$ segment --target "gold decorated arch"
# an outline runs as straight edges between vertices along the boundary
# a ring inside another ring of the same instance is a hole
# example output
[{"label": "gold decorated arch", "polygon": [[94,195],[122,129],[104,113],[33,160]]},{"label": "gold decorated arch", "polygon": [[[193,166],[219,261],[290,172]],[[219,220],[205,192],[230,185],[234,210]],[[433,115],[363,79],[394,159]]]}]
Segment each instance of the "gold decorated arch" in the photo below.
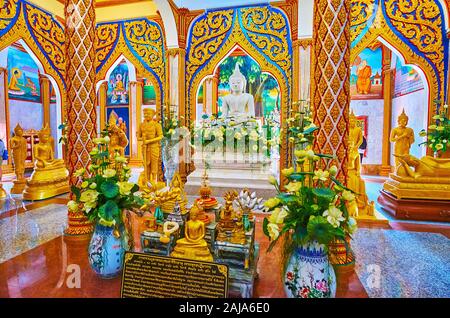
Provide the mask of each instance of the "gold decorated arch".
[{"label": "gold decorated arch", "polygon": [[119,58],[124,57],[133,64],[139,74],[149,79],[152,83],[155,89],[157,99],[156,103],[161,107],[157,107],[158,116],[162,114],[162,101],[164,100],[165,70],[165,55],[164,40],[162,30],[156,22],[146,19],[136,19],[110,23],[98,24],[96,28],[96,67],[98,80],[104,80],[108,71]]},{"label": "gold decorated arch", "polygon": [[[186,54],[186,103],[185,107],[186,123],[188,127],[195,121],[196,100],[198,88],[205,77],[213,74],[217,66],[238,46],[256,61],[264,72],[270,73],[279,82],[281,93],[281,122],[283,127],[289,115],[292,92],[292,45],[289,22],[282,10],[269,6],[248,7],[223,10],[209,11],[194,20],[190,28],[188,46]],[[285,154],[280,161],[281,168],[286,167],[290,159],[291,154],[289,150],[286,136],[284,135],[281,145],[280,153]],[[187,167],[187,173],[191,172],[192,167]]]},{"label": "gold decorated arch", "polygon": [[448,46],[449,42],[445,34],[445,23],[442,10],[447,8],[441,8],[437,1],[421,0],[412,1],[409,5],[393,0],[384,1],[378,0],[351,0],[351,38],[352,42],[351,61],[352,63],[360,53],[378,39],[382,39],[402,55],[406,64],[416,65],[424,72],[429,88],[429,121],[434,114],[435,110],[434,99],[445,100],[447,91],[448,53]]},{"label": "gold decorated arch", "polygon": [[22,40],[35,56],[43,67],[44,73],[52,77],[55,81],[58,87],[60,94],[63,119],[66,117],[66,98],[64,77],[65,75],[65,51],[64,44],[65,36],[63,27],[60,24],[51,14],[23,0],[5,0],[0,8],[0,52],[17,41]]}]

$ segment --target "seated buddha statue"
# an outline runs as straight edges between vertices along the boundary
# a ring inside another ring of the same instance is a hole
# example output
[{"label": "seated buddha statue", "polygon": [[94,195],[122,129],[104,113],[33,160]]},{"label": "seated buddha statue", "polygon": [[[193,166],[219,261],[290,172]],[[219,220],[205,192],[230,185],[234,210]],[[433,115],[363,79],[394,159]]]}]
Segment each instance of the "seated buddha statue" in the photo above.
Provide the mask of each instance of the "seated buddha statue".
[{"label": "seated buddha statue", "polygon": [[237,219],[235,228],[234,229],[232,232],[231,238],[230,241],[231,243],[238,244],[242,245],[246,243],[246,238],[243,220],[243,218],[241,214]]},{"label": "seated buddha statue", "polygon": [[360,156],[358,150],[363,140],[363,136],[362,129],[356,125],[356,117],[352,110],[350,115],[349,126],[350,129],[349,134],[349,152],[348,175],[348,188],[352,190],[356,195],[356,200],[358,209],[355,209],[355,206],[350,209],[351,214],[356,217],[361,216],[374,216],[374,201],[370,202],[366,193],[365,183],[361,176],[361,165]]},{"label": "seated buddha statue", "polygon": [[175,202],[179,203],[182,214],[186,214],[186,206],[188,201],[186,194],[184,190],[184,186],[179,173],[176,173],[170,183],[168,191],[163,191],[157,192],[156,196],[160,204],[162,211],[166,213],[170,213],[174,210]]},{"label": "seated buddha statue", "polygon": [[217,229],[218,233],[217,240],[222,241],[226,241],[228,236],[227,233],[233,231],[236,227],[236,223],[235,216],[236,214],[233,207],[233,202],[236,198],[238,194],[236,191],[228,191],[224,196],[225,202],[225,206],[222,211],[220,216],[220,220],[218,222]]},{"label": "seated buddha statue", "polygon": [[193,206],[190,211],[190,218],[185,225],[184,238],[177,240],[176,245],[171,255],[173,257],[197,260],[200,261],[207,261],[212,262],[213,258],[209,249],[207,243],[204,238],[205,236],[205,224],[201,221],[197,219],[198,213],[199,211],[197,206]]},{"label": "seated buddha statue", "polygon": [[68,172],[65,166],[64,160],[54,158],[53,146],[51,140],[50,129],[47,124],[39,133],[39,143],[35,144],[33,148],[34,164],[34,170],[30,178],[27,182],[23,195],[24,200],[40,200],[55,196],[69,191],[68,178]]}]

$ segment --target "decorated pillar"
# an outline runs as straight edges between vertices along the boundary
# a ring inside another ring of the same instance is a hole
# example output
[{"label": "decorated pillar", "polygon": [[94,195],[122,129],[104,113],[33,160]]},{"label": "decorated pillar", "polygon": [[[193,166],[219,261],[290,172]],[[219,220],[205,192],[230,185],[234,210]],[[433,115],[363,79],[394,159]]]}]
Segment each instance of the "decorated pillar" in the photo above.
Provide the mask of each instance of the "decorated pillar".
[{"label": "decorated pillar", "polygon": [[[94,0],[66,0],[65,5],[66,84],[67,86],[68,120],[68,155],[69,181],[71,186],[77,184],[77,179],[74,175],[75,171],[81,168],[88,168],[90,161],[89,153],[93,146],[92,139],[96,137],[95,76],[95,13]],[[92,232],[93,226],[81,212],[74,213],[69,211],[68,218],[68,227],[64,233],[68,236],[86,235]]]},{"label": "decorated pillar", "polygon": [[320,0],[315,2],[314,13],[313,57],[314,61],[313,70],[313,87],[312,91],[313,97],[312,103],[314,112],[314,122],[319,128],[314,146],[314,150],[319,153],[335,155],[336,159],[331,162],[339,168],[337,177],[341,182],[346,182],[347,175],[348,153],[347,155],[349,127],[348,129],[350,96],[350,0],[339,1],[335,0]]},{"label": "decorated pillar", "polygon": [[217,114],[218,112],[218,100],[219,94],[218,90],[219,82],[219,72],[216,72],[213,78],[212,79],[212,114]]},{"label": "decorated pillar", "polygon": [[392,54],[391,50],[384,46],[383,47],[383,59],[382,63],[383,89],[384,102],[383,127],[383,133],[382,156],[382,165],[380,171],[380,176],[388,176],[391,172],[390,157],[391,153],[390,140],[391,122],[392,112],[393,78],[393,72],[391,69],[391,62]]},{"label": "decorated pillar", "polygon": [[48,125],[50,128],[50,101],[51,95],[50,97],[51,84],[49,79],[44,75],[40,74],[39,76],[39,80],[41,95],[41,100],[43,111],[43,126]]},{"label": "decorated pillar", "polygon": [[[350,84],[350,0],[317,0],[314,6],[314,27],[312,57],[313,58],[312,87],[311,93],[313,97],[312,101],[315,124],[319,127],[314,147],[315,152],[333,155],[337,158],[331,162],[339,168],[337,177],[343,184],[347,182],[348,151]],[[337,240],[329,244],[330,261],[334,265],[337,275],[354,269],[355,259],[350,247],[350,238],[345,241]]]}]

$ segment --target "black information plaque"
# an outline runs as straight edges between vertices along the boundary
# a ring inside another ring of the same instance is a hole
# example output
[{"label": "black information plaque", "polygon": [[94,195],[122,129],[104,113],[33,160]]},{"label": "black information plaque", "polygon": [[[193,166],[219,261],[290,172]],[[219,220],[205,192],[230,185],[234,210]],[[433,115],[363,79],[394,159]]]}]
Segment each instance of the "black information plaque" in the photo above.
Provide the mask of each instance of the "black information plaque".
[{"label": "black information plaque", "polygon": [[124,267],[122,277],[121,298],[146,298],[150,297],[165,298],[226,298],[228,294],[228,267],[225,265],[213,263],[159,256],[140,253],[127,252],[124,257]]}]

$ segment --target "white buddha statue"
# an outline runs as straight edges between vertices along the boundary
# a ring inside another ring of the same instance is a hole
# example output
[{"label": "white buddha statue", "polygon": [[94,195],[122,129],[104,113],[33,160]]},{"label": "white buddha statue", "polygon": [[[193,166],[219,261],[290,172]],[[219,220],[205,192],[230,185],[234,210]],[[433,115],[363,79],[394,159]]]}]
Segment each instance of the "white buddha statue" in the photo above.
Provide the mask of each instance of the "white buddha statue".
[{"label": "white buddha statue", "polygon": [[245,93],[246,84],[247,82],[244,76],[240,71],[238,63],[236,64],[235,69],[233,73],[230,77],[229,82],[231,93],[221,98],[222,102],[222,117],[224,118],[233,117],[236,122],[239,123],[244,122],[252,117],[255,117],[255,113],[254,98],[251,94]]}]

